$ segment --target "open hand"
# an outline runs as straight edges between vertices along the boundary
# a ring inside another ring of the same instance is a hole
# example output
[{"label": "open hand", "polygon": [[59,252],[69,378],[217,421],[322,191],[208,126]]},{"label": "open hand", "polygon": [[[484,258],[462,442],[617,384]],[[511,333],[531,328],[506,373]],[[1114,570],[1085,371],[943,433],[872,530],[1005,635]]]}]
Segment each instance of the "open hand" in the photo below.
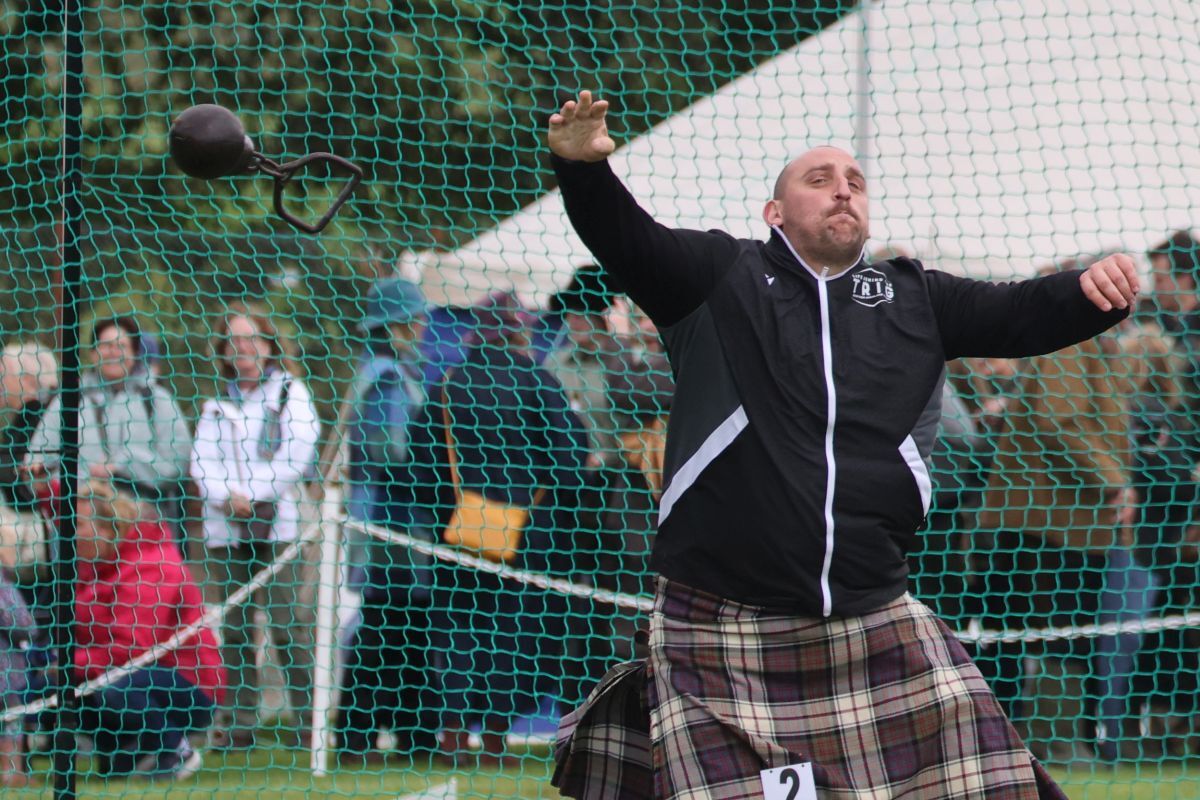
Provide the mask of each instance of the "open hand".
[{"label": "open hand", "polygon": [[580,92],[577,100],[567,101],[560,111],[551,116],[549,122],[548,143],[553,153],[567,160],[594,162],[603,160],[615,150],[615,144],[608,134],[605,118],[609,105],[605,100],[593,101],[591,93],[585,90]]},{"label": "open hand", "polygon": [[1135,263],[1128,254],[1114,254],[1103,259],[1090,266],[1080,278],[1080,284],[1086,297],[1103,311],[1109,311],[1114,308],[1125,309],[1131,305],[1139,290],[1139,285]]}]

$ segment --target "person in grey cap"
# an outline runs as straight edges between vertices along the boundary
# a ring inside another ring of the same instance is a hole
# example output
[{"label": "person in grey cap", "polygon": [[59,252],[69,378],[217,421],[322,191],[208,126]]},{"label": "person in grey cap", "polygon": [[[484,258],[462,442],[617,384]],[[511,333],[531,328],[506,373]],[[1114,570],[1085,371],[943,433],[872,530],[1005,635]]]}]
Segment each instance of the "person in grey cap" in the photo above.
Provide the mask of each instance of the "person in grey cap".
[{"label": "person in grey cap", "polygon": [[[644,361],[627,352],[607,359],[606,396],[619,445],[605,454],[599,468],[588,473],[577,504],[575,547],[581,554],[574,579],[605,590],[632,595],[653,595],[654,583],[650,560],[662,487],[662,469],[667,421],[675,387],[665,357],[653,356]],[[572,604],[559,699],[568,707],[581,703],[610,668],[634,657],[636,631],[648,624],[643,613],[611,604],[582,599]]]},{"label": "person in grey cap", "polygon": [[[436,704],[430,702],[428,617],[433,573],[428,559],[406,548],[360,537],[351,557],[352,581],[362,593],[361,619],[348,636],[349,652],[344,673],[337,731],[342,765],[371,763],[383,759],[375,740],[380,729],[393,732],[399,752],[415,754],[436,749],[437,720],[421,719],[420,708],[431,714]],[[405,478],[411,423],[425,404],[418,345],[425,329],[427,303],[418,285],[396,276],[377,281],[370,290],[360,328],[364,343],[356,380],[356,403],[348,426],[349,476],[348,516],[432,541],[433,533],[416,517],[410,481]]]}]

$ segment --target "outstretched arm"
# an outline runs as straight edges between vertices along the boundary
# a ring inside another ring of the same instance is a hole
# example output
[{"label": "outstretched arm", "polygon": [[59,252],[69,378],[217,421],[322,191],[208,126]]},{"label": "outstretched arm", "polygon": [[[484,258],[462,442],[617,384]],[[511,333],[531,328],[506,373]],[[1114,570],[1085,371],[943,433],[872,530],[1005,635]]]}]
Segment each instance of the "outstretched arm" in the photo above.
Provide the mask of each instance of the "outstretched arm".
[{"label": "outstretched arm", "polygon": [[594,101],[586,90],[550,118],[548,140],[568,216],[581,239],[618,285],[662,327],[675,323],[701,305],[736,255],[738,242],[724,233],[672,229],[655,222],[640,206],[610,168],[606,160],[615,147],[605,125],[609,104],[602,100]]},{"label": "outstretched arm", "polygon": [[1125,318],[1138,290],[1136,273],[1128,256],[1112,256],[1094,264],[1086,271],[1067,271],[1013,283],[997,284],[960,278],[936,271],[926,272],[926,278],[947,361],[964,356],[1021,358],[1053,352],[1093,337]]}]

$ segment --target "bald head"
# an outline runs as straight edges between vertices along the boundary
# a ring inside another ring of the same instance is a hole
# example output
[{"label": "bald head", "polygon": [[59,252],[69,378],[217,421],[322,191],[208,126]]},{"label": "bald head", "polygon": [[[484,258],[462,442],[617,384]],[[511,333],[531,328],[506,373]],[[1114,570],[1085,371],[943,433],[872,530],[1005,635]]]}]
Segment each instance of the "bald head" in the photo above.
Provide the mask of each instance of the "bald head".
[{"label": "bald head", "polygon": [[869,232],[868,200],[865,174],[856,159],[845,150],[831,146],[822,146],[811,149],[786,165],[776,180],[773,196],[764,209],[764,221],[780,229],[796,251],[811,267],[841,271],[858,262]]}]

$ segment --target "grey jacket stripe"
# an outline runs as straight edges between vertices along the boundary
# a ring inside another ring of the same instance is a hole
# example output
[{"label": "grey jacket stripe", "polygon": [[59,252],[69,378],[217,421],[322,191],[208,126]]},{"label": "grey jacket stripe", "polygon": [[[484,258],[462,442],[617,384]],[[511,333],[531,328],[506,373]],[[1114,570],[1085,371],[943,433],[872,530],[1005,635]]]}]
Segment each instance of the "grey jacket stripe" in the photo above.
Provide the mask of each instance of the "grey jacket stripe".
[{"label": "grey jacket stripe", "polygon": [[931,506],[932,494],[932,454],[940,424],[942,412],[943,385],[947,376],[944,369],[934,389],[913,430],[900,445],[899,451],[913,474],[921,499],[923,511],[927,514]]}]

